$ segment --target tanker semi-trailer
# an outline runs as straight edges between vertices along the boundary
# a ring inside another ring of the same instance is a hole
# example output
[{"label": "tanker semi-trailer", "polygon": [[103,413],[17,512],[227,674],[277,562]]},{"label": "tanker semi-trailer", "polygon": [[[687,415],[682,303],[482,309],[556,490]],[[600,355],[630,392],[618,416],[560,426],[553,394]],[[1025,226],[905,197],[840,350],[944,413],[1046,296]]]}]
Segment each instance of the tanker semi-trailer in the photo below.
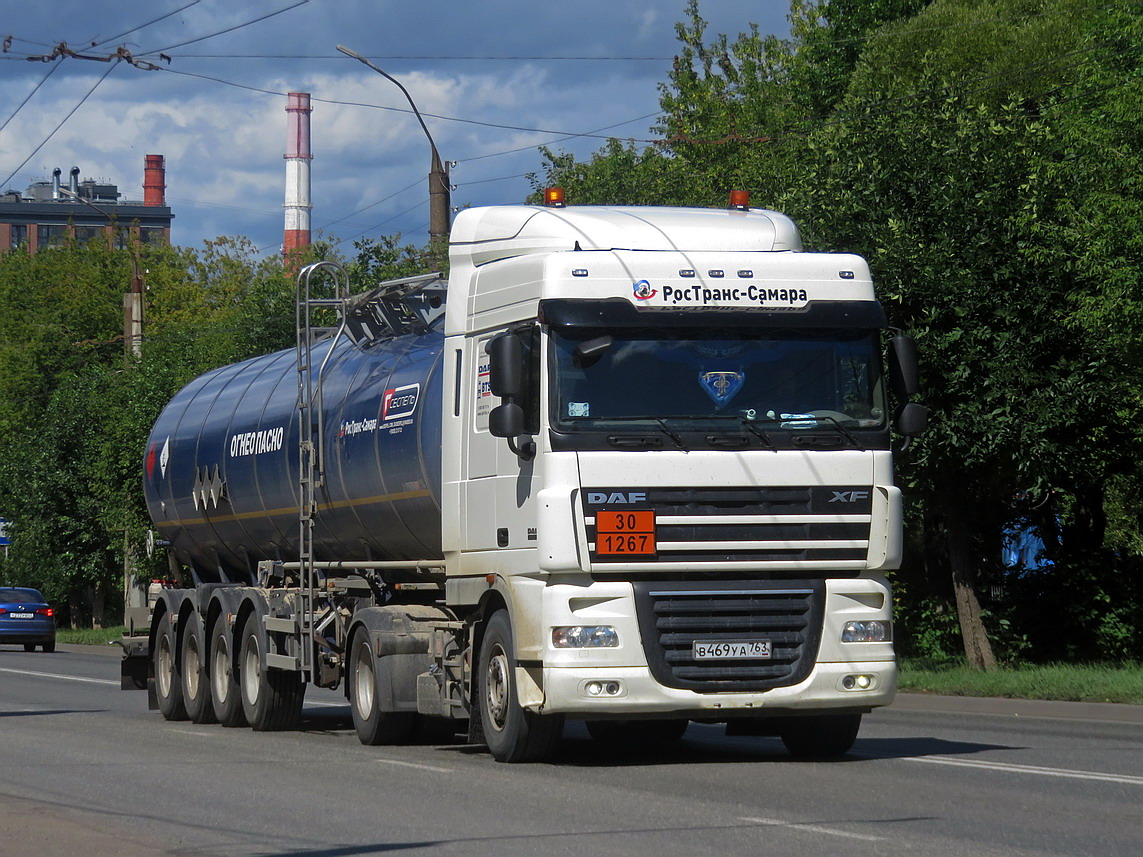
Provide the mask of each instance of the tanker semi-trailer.
[{"label": "tanker semi-trailer", "polygon": [[[582,719],[597,740],[678,738],[690,721],[725,724],[729,734],[779,735],[794,754],[843,754],[853,744],[864,712],[892,700],[896,682],[887,572],[901,560],[901,501],[893,481],[891,431],[910,437],[924,429],[912,340],[890,335],[864,260],[854,255],[804,253],[795,224],[777,212],[751,209],[741,197],[729,210],[567,206],[554,194],[546,206],[505,206],[462,210],[452,227],[449,282],[435,274],[395,281],[351,297],[339,267],[322,262],[300,273],[297,347],[206,373],[175,395],[154,426],[144,458],[144,490],[155,528],[194,585],[164,588],[124,642],[123,687],[146,688],[165,717],[271,730],[295,723],[307,685],[344,689],[362,743],[397,743],[409,738],[419,721],[463,728],[502,762],[543,758],[557,743],[565,718]],[[324,335],[315,325],[333,314],[338,321]],[[882,374],[882,338],[888,342],[889,373]]]}]

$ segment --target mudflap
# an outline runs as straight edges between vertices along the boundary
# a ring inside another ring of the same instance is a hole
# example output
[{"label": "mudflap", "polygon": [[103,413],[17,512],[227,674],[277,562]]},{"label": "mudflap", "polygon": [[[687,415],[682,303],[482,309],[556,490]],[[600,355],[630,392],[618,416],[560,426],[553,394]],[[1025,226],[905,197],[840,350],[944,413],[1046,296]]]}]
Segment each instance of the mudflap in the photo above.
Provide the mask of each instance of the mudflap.
[{"label": "mudflap", "polygon": [[121,690],[146,690],[148,694],[148,710],[158,710],[158,703],[153,674],[153,663],[150,654],[150,637],[123,637],[118,641],[124,652],[120,665],[121,679]]}]

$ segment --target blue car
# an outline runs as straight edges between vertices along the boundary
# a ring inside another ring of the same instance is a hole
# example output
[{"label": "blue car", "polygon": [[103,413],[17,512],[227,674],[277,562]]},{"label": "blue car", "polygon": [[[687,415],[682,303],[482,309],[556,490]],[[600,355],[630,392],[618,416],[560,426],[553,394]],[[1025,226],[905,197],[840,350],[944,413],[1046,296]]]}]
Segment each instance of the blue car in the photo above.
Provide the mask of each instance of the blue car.
[{"label": "blue car", "polygon": [[23,644],[26,652],[34,651],[37,644],[42,646],[44,652],[54,652],[56,639],[55,612],[38,590],[24,587],[0,587],[0,644]]}]

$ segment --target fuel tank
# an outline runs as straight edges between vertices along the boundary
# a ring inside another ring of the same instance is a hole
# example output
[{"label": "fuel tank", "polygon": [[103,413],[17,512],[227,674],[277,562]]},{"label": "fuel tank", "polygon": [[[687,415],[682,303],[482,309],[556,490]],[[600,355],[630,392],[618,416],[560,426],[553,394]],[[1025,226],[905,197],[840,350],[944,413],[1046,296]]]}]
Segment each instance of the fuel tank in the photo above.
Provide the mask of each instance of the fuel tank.
[{"label": "fuel tank", "polygon": [[[190,567],[197,582],[252,582],[258,560],[297,560],[299,548],[299,423],[297,354],[293,348],[208,372],[193,381],[173,397],[152,428],[144,459],[144,490],[149,513],[160,535]],[[405,336],[360,346],[346,339],[314,345],[311,356],[314,376],[324,360],[322,411],[324,479],[315,492],[318,508],[313,534],[315,560],[412,560],[441,558],[440,484],[441,378],[443,335],[439,325],[423,335]]]}]

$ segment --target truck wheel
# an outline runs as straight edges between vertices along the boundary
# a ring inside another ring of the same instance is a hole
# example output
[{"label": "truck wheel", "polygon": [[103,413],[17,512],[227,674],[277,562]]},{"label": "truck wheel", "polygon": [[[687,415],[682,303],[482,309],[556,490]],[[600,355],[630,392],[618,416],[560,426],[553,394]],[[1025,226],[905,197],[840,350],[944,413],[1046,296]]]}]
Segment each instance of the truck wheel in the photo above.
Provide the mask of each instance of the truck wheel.
[{"label": "truck wheel", "polygon": [[361,743],[369,746],[406,743],[411,737],[415,722],[415,712],[381,711],[378,684],[378,659],[372,649],[368,632],[363,630],[354,636],[350,658],[350,667],[348,679],[353,722]]},{"label": "truck wheel", "polygon": [[668,720],[641,720],[619,721],[595,720],[586,722],[587,731],[595,741],[615,747],[645,748],[658,745],[673,743],[681,739],[689,726],[689,721],[685,719],[670,719]]},{"label": "truck wheel", "polygon": [[860,728],[861,714],[830,714],[794,718],[781,730],[780,737],[787,750],[796,757],[810,757],[827,758],[844,756],[853,746]]},{"label": "truck wheel", "polygon": [[171,721],[179,721],[186,720],[188,715],[184,703],[180,676],[176,659],[177,645],[174,629],[169,612],[165,612],[161,618],[157,629],[154,652],[154,663],[153,668],[159,709],[165,719]]},{"label": "truck wheel", "polygon": [[511,627],[506,610],[495,613],[487,623],[480,651],[479,666],[479,707],[485,740],[494,758],[502,762],[538,761],[549,755],[558,743],[562,733],[563,717],[558,715],[542,716],[520,708],[515,682],[515,660]]},{"label": "truck wheel", "polygon": [[182,640],[181,659],[181,675],[184,704],[189,718],[193,723],[214,723],[216,718],[212,703],[207,653],[206,640],[201,617],[196,612],[192,612],[186,621]]},{"label": "truck wheel", "polygon": [[304,689],[299,673],[267,668],[263,662],[267,643],[266,635],[262,633],[258,615],[251,615],[244,626],[239,664],[239,682],[243,711],[250,726],[256,731],[278,731],[294,727],[300,711]]},{"label": "truck wheel", "polygon": [[210,651],[210,676],[212,708],[219,723],[225,727],[236,727],[246,725],[234,663],[231,634],[226,614],[222,613],[217,617],[212,625]]}]

